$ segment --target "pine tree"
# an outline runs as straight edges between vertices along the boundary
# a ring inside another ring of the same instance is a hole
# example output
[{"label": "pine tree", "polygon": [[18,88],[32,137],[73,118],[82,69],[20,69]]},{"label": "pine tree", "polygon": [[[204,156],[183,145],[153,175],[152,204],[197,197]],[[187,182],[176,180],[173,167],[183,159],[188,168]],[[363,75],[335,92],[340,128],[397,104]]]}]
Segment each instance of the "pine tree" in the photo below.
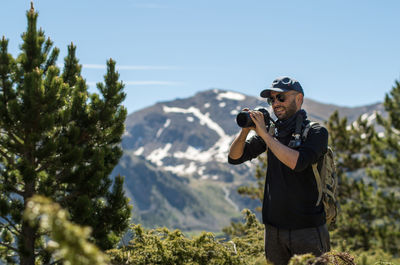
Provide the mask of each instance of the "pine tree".
[{"label": "pine tree", "polygon": [[29,221],[33,225],[37,225],[41,231],[46,232],[51,240],[48,245],[48,249],[52,252],[52,257],[57,260],[62,260],[63,264],[86,265],[104,265],[109,264],[109,258],[94,245],[88,241],[92,230],[88,227],[82,227],[73,223],[68,220],[68,212],[61,208],[59,204],[53,202],[49,199],[36,194],[29,200],[28,205],[24,213],[24,218]]},{"label": "pine tree", "polygon": [[375,211],[378,217],[376,221],[374,229],[378,243],[381,248],[398,256],[400,247],[400,224],[398,220],[400,220],[400,197],[398,188],[400,185],[400,117],[400,84],[397,80],[390,93],[385,95],[384,106],[389,117],[378,116],[378,122],[384,129],[384,135],[375,137],[372,142],[372,150],[371,154],[376,166],[368,172],[373,177],[380,189],[378,194],[380,198],[380,202]]},{"label": "pine tree", "polygon": [[109,249],[117,243],[128,226],[130,211],[128,201],[123,192],[123,178],[118,175],[113,183],[109,176],[123,153],[119,145],[123,133],[126,110],[121,104],[125,97],[123,86],[115,69],[115,62],[110,59],[107,63],[107,73],[104,77],[104,83],[96,84],[102,95],[89,93],[85,81],[80,74],[81,68],[75,55],[76,48],[72,43],[68,48],[68,55],[65,59],[63,73],[55,64],[60,50],[52,47],[53,43],[49,38],[45,38],[44,32],[36,26],[38,15],[32,7],[27,13],[28,27],[22,38],[21,52],[16,59],[7,51],[8,41],[3,37],[0,42],[0,215],[1,240],[0,245],[0,255],[9,265],[18,261],[22,264],[48,263],[50,258],[44,247],[45,237],[21,217],[31,196],[39,194],[50,198],[68,211],[73,222],[93,228],[92,241],[102,249]]},{"label": "pine tree", "polygon": [[341,206],[341,210],[338,216],[336,225],[332,232],[332,245],[343,250],[367,250],[374,246],[375,235],[371,232],[372,224],[376,217],[374,213],[378,199],[376,195],[375,189],[371,183],[366,181],[367,177],[366,168],[371,166],[372,162],[370,154],[372,139],[376,136],[375,127],[366,120],[360,117],[354,122],[348,125],[347,118],[340,118],[337,111],[332,114],[327,123],[327,127],[330,135],[330,146],[332,146],[336,156],[337,173],[339,177],[339,189],[338,198]]},{"label": "pine tree", "polygon": [[348,178],[348,173],[367,168],[372,163],[370,153],[372,140],[376,135],[376,133],[373,125],[369,123],[367,119],[362,119],[362,115],[354,122],[349,125],[346,117],[340,119],[338,111],[335,111],[330,117],[326,124],[329,134],[329,143],[336,155],[336,159],[337,173],[339,177],[339,197],[343,203],[355,193],[352,191],[353,180]]},{"label": "pine tree", "polygon": [[[339,198],[342,205],[336,228],[332,233],[333,244],[343,250],[362,251],[380,250],[393,255],[398,254],[400,229],[398,222],[400,201],[395,187],[400,183],[396,183],[396,174],[399,166],[393,161],[393,156],[398,156],[398,140],[390,120],[396,108],[395,97],[399,90],[393,89],[392,94],[393,98],[386,96],[385,107],[389,114],[388,121],[378,115],[378,123],[385,126],[385,137],[378,137],[373,125],[369,124],[367,120],[360,118],[348,127],[346,118],[340,120],[337,113],[333,114],[327,124],[331,135],[332,145],[335,149],[338,159],[337,163],[340,180],[340,186]],[[385,174],[390,171],[395,174]]]}]

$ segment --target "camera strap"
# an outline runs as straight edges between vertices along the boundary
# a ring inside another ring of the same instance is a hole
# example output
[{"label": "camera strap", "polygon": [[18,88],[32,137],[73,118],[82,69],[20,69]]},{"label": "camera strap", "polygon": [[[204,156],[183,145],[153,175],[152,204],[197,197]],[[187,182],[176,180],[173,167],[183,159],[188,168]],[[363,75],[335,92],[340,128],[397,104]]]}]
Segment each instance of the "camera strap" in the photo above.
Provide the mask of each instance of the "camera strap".
[{"label": "camera strap", "polygon": [[297,115],[296,120],[295,131],[293,135],[292,134],[293,139],[291,139],[288,145],[288,147],[293,148],[298,148],[301,144],[301,132],[304,120],[304,116],[301,112]]},{"label": "camera strap", "polygon": [[[269,127],[267,127],[268,132],[272,137],[276,137],[277,135],[277,129],[274,121],[272,119],[270,119],[274,122],[270,123]],[[266,145],[266,149],[265,152],[268,153],[268,145]]]}]

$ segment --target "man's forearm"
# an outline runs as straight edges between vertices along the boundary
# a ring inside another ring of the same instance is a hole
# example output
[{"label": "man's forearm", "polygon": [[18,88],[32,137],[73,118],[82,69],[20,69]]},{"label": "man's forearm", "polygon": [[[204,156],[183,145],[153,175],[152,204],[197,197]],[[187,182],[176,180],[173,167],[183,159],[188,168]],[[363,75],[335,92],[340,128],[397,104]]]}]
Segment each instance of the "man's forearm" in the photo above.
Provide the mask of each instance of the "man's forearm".
[{"label": "man's forearm", "polygon": [[243,154],[245,143],[247,136],[250,130],[248,129],[242,129],[239,135],[236,137],[231,145],[229,153],[229,157],[232,159],[239,159]]},{"label": "man's forearm", "polygon": [[256,132],[264,141],[268,147],[277,158],[284,164],[293,170],[296,166],[299,155],[299,152],[288,147],[277,140],[267,132],[265,125],[264,117],[262,113],[258,111],[250,111],[250,116],[257,127],[255,128]]},{"label": "man's forearm", "polygon": [[273,153],[280,161],[291,169],[293,170],[296,166],[299,155],[299,152],[293,149],[292,149],[281,143],[276,139],[265,131],[260,135],[263,139],[267,145],[268,147]]}]

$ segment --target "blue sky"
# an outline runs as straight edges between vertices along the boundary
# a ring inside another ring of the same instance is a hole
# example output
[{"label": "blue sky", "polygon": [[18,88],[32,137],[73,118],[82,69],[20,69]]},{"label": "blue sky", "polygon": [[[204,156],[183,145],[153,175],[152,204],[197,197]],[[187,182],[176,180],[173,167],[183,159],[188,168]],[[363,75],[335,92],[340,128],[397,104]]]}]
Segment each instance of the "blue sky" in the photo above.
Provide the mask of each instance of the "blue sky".
[{"label": "blue sky", "polygon": [[[229,1],[225,0],[120,0],[116,1],[60,0],[35,0],[34,5],[39,14],[38,24],[61,50],[59,63],[66,54],[67,45],[72,42],[77,46],[77,56],[84,67],[82,73],[91,87],[91,91],[96,91],[93,84],[100,81],[105,73],[105,63],[108,58],[116,59],[122,79],[126,85],[127,98],[124,103],[130,113],[158,102],[191,96],[197,92],[212,88],[226,89],[255,96],[277,76],[288,75],[299,80],[305,91],[305,96],[322,102],[346,106],[358,106],[382,101],[385,95],[400,77],[400,21],[399,17],[400,1],[390,0],[385,1],[305,0],[270,1],[266,0]],[[0,34],[9,39],[9,52],[17,56],[21,42],[20,34],[26,29],[26,12],[31,4],[29,0],[0,0]]]}]

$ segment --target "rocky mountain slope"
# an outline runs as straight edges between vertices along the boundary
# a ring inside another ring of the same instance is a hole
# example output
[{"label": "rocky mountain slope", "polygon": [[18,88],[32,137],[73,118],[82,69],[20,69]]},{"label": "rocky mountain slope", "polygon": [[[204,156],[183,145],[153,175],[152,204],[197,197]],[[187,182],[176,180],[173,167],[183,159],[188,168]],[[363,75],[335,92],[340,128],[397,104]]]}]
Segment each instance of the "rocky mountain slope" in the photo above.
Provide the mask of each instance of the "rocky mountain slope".
[{"label": "rocky mountain slope", "polygon": [[[254,209],[260,203],[239,196],[236,191],[237,187],[250,183],[254,180],[256,160],[236,166],[227,164],[227,156],[230,144],[240,129],[235,122],[236,115],[242,108],[269,107],[263,99],[229,91],[213,89],[198,93],[192,97],[159,103],[131,114],[126,119],[126,130],[122,144],[124,155],[119,164],[114,170],[113,175],[118,174],[124,175],[126,191],[133,204],[133,220],[149,227],[166,226],[170,228],[177,228],[187,231],[199,230],[218,231],[233,219],[240,218],[240,211],[244,208]],[[339,109],[340,115],[347,116],[351,122],[361,115],[373,122],[377,112],[384,112],[381,103],[355,108],[345,108],[333,105],[329,105],[306,99],[303,105],[310,119],[322,122],[328,119],[334,110]]]}]

